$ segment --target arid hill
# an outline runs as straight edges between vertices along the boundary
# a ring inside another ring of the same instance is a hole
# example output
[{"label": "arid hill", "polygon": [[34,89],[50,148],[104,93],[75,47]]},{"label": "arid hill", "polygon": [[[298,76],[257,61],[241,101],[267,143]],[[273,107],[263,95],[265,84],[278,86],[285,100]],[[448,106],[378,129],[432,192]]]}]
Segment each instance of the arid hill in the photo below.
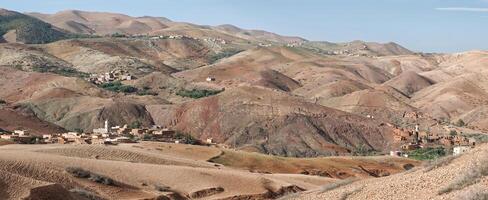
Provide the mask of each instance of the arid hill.
[{"label": "arid hill", "polygon": [[304,101],[285,93],[264,88],[243,86],[225,91],[219,95],[174,106],[147,106],[156,123],[170,126],[185,133],[189,133],[201,139],[212,138],[217,142],[226,144],[233,147],[277,155],[290,156],[297,156],[340,155],[363,148],[367,150],[383,151],[391,145],[392,132],[388,127],[382,126],[380,121],[371,120]]},{"label": "arid hill", "polygon": [[403,173],[381,178],[356,181],[352,180],[334,184],[326,185],[321,189],[301,195],[291,196],[288,199],[312,200],[317,199],[388,199],[483,199],[487,194],[487,154],[487,146],[483,145],[469,151],[469,152],[457,157],[448,157]]}]

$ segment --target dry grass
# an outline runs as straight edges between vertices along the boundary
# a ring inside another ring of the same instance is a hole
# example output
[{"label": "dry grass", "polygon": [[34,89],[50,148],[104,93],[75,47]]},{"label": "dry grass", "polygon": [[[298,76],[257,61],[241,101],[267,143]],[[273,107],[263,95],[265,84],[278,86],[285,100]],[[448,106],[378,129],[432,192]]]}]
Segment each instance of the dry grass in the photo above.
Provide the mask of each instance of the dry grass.
[{"label": "dry grass", "polygon": [[439,158],[434,160],[428,161],[424,164],[424,172],[428,172],[436,168],[437,168],[448,165],[449,164],[455,159],[459,157],[458,155],[455,156],[451,155],[449,156],[447,156]]},{"label": "dry grass", "polygon": [[479,160],[473,161],[475,162],[471,165],[472,167],[456,178],[446,187],[442,188],[438,193],[439,194],[443,194],[448,193],[455,190],[459,190],[465,188],[478,182],[483,177],[488,175],[488,151],[483,151],[485,152],[482,152]]},{"label": "dry grass", "polygon": [[339,199],[342,200],[346,200],[352,195],[359,192],[364,188],[362,187],[357,187],[359,188],[355,188],[354,190],[343,192],[345,193],[342,193]]},{"label": "dry grass", "polygon": [[482,186],[474,186],[476,187],[472,187],[458,194],[455,198],[455,199],[462,200],[488,200],[488,192],[486,188]]},{"label": "dry grass", "polygon": [[89,200],[102,200],[104,199],[95,194],[89,191],[79,188],[74,188],[76,189],[71,189],[70,192],[77,195]]},{"label": "dry grass", "polygon": [[80,178],[85,178],[91,181],[99,183],[106,185],[115,185],[115,181],[112,179],[108,177],[94,173],[91,172],[78,167],[68,167],[64,170],[69,173],[75,177]]},{"label": "dry grass", "polygon": [[319,193],[323,193],[339,188],[350,184],[358,180],[359,179],[351,178],[347,178],[349,179],[345,179],[334,182],[323,186],[319,189]]}]

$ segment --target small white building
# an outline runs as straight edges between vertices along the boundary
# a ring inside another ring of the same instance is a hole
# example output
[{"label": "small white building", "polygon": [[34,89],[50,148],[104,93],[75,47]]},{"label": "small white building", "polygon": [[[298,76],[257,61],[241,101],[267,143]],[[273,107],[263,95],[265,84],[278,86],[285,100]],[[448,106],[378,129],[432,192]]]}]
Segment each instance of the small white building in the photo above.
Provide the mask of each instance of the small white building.
[{"label": "small white building", "polygon": [[453,155],[458,155],[466,152],[470,150],[472,148],[469,146],[457,146],[453,148]]},{"label": "small white building", "polygon": [[206,80],[208,82],[212,82],[216,80],[214,77],[207,77]]}]

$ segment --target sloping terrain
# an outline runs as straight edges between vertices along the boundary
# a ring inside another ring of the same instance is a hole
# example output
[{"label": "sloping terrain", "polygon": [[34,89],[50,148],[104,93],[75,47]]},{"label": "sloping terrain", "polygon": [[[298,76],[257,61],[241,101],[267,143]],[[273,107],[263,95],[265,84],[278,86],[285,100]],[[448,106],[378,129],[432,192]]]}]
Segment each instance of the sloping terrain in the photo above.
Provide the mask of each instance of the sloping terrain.
[{"label": "sloping terrain", "polygon": [[137,98],[133,99],[121,97],[117,97],[116,94],[101,89],[92,84],[78,78],[67,77],[51,74],[25,72],[6,67],[3,67],[1,72],[0,87],[3,91],[0,95],[1,98],[16,105],[16,109],[34,115],[42,120],[56,124],[70,130],[80,129],[88,131],[102,126],[105,120],[110,120],[118,124],[129,124],[133,122],[138,121],[147,126],[153,124],[152,118]]},{"label": "sloping terrain", "polygon": [[[60,199],[58,195],[64,195],[66,199],[83,199],[79,194],[88,194],[92,196],[107,199],[154,199],[158,198],[167,199],[275,199],[287,194],[301,191],[318,189],[322,185],[338,181],[338,179],[324,177],[320,174],[289,174],[300,172],[295,170],[290,171],[274,172],[278,168],[268,165],[263,165],[258,168],[261,172],[235,169],[238,160],[251,160],[262,156],[237,151],[227,152],[223,158],[218,158],[209,163],[205,160],[221,155],[222,149],[207,147],[175,144],[144,142],[137,144],[128,144],[116,146],[66,145],[10,145],[0,147],[0,171],[4,172],[0,178],[0,194],[11,199],[20,199],[28,196],[40,199]],[[402,166],[407,163],[417,164],[417,162],[402,158],[394,159],[380,157],[376,158],[360,158],[338,157],[331,159],[307,159],[304,163],[316,164],[334,162],[327,165],[329,169],[349,171],[351,175],[357,175],[362,178],[372,177],[360,169],[382,172],[385,176],[388,172],[395,173],[403,171]],[[95,174],[99,177],[112,180],[114,182],[97,182],[81,177],[76,177],[69,173],[70,169],[85,170],[86,173]],[[279,161],[283,159],[278,157],[266,156],[264,163]],[[301,168],[306,166],[299,166],[294,163],[281,169]],[[359,169],[350,171],[349,167]],[[221,164],[214,163],[220,161],[225,162]],[[343,161],[348,164],[341,165]]]},{"label": "sloping terrain", "polygon": [[46,122],[28,113],[20,113],[16,110],[5,108],[0,108],[0,127],[4,130],[10,131],[19,130],[27,130],[31,133],[37,135],[57,133],[61,133],[67,131],[58,126],[51,123]]},{"label": "sloping terrain", "polygon": [[390,80],[385,83],[384,84],[388,85],[396,89],[406,96],[410,96],[416,92],[420,91],[420,90],[435,84],[434,82],[412,71],[407,71],[402,73],[394,78]]},{"label": "sloping terrain", "polygon": [[217,142],[226,144],[233,147],[240,148],[277,155],[294,156],[341,155],[363,147],[370,150],[383,151],[390,145],[392,134],[388,128],[380,125],[380,121],[371,120],[304,101],[296,97],[289,96],[288,94],[260,87],[239,87],[231,90],[227,90],[219,95],[174,106],[148,106],[147,108],[154,118],[156,124],[171,126],[180,131],[194,135],[201,139],[212,138]]},{"label": "sloping terrain", "polygon": [[452,157],[433,163],[429,166],[425,167],[420,167],[411,171],[377,179],[371,179],[354,182],[330,187],[325,186],[317,191],[289,198],[290,199],[310,200],[319,199],[388,199],[484,199],[487,193],[488,181],[486,169],[487,160],[486,157],[488,152],[487,145],[483,145],[466,153],[459,157]]},{"label": "sloping terrain", "polygon": [[31,44],[39,44],[51,42],[66,38],[68,37],[68,34],[58,28],[54,27],[50,24],[29,16],[16,12],[3,9],[0,8],[0,38],[6,39],[3,36],[6,34],[14,34],[14,37],[8,36],[14,40],[10,42],[17,42]]}]

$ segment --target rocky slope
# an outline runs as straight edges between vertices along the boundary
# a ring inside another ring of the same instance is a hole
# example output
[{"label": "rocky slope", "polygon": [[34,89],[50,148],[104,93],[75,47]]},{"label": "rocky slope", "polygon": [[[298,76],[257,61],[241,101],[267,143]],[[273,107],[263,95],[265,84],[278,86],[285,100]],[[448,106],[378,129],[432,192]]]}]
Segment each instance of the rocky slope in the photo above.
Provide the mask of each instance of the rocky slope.
[{"label": "rocky slope", "polygon": [[233,147],[240,148],[278,155],[289,156],[297,156],[340,155],[355,151],[361,148],[368,150],[383,151],[392,143],[392,134],[388,127],[382,126],[380,121],[371,120],[307,102],[280,92],[258,87],[240,87],[223,92],[216,96],[174,106],[148,106],[149,111],[154,117],[156,124],[162,124],[173,127],[183,132],[191,134],[201,139],[212,138],[217,142],[226,144]]}]

